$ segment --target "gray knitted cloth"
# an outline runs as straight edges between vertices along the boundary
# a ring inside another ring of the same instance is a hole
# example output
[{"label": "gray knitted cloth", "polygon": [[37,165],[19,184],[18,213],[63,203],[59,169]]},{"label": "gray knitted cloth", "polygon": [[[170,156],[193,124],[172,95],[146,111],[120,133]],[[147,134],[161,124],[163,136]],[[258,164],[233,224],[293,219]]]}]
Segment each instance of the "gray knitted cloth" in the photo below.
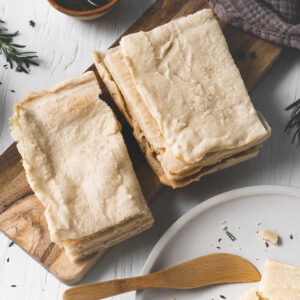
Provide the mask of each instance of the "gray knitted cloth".
[{"label": "gray knitted cloth", "polygon": [[300,0],[208,0],[208,1],[218,16],[223,22],[251,33],[263,39],[282,45],[293,47],[300,50]]}]

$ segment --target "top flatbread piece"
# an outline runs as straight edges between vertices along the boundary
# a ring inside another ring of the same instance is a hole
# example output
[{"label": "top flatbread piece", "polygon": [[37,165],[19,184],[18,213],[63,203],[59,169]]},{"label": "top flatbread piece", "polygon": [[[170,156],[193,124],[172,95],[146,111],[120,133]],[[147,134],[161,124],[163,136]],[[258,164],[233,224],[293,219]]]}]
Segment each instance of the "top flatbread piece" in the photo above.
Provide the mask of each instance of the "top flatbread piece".
[{"label": "top flatbread piece", "polygon": [[239,72],[230,54],[223,34],[211,10],[202,10],[192,15],[177,19],[147,32],[140,32],[123,37],[120,43],[122,54],[137,90],[155,121],[164,138],[165,148],[170,148],[175,157],[188,163],[193,163],[202,159],[206,153],[222,151],[239,147],[250,144],[267,136],[267,132],[260,120],[251,102]]}]

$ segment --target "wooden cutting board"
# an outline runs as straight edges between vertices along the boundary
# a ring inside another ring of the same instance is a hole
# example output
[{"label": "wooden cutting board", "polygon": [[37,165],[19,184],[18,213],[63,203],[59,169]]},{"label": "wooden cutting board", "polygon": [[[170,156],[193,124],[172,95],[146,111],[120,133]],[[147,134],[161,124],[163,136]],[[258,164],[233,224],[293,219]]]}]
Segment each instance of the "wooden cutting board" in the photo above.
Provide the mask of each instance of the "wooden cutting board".
[{"label": "wooden cutting board", "polygon": [[[83,277],[100,258],[102,254],[96,254],[76,263],[70,261],[63,250],[50,241],[47,225],[43,212],[44,208],[34,195],[27,182],[21,159],[15,144],[12,144],[0,158],[0,228],[4,234],[18,245],[61,281],[67,284],[74,284],[80,281]],[[282,48],[264,41],[226,25],[221,24],[232,54],[241,72],[243,78],[250,92],[279,56]],[[175,18],[193,13],[207,6],[205,0],[159,0],[124,33],[126,34],[142,30],[148,30],[165,23]],[[162,187],[157,178],[143,157],[132,135],[131,129],[117,109],[100,79],[98,77],[103,93],[101,97],[112,107],[123,126],[123,134],[135,169],[146,199],[148,200],[156,194]],[[94,65],[89,68],[95,71]],[[118,40],[112,46],[118,44]]]}]

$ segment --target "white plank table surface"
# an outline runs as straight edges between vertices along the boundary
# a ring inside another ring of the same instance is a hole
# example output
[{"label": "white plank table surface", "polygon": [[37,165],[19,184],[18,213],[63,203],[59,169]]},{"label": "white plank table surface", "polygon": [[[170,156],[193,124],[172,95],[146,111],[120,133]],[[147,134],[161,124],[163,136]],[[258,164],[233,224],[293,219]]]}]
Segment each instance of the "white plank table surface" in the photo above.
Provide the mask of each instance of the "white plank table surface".
[{"label": "white plank table surface", "polygon": [[[300,52],[292,49],[284,49],[282,56],[270,72],[261,82],[251,96],[256,108],[261,111],[272,126],[272,137],[265,144],[258,157],[247,162],[204,178],[199,182],[181,190],[164,189],[151,205],[156,222],[150,230],[139,236],[114,247],[92,270],[82,283],[88,283],[104,280],[138,275],[150,251],[160,237],[175,220],[194,206],[208,198],[222,192],[250,185],[271,184],[286,185],[300,187],[300,149],[290,144],[290,137],[282,133],[289,116],[283,109],[300,95]],[[37,91],[66,78],[82,73],[91,63],[88,50],[95,49],[104,50],[122,34],[154,1],[150,0],[121,0],[111,13],[99,20],[88,22],[74,20],[59,13],[50,7],[46,0],[0,0],[0,18],[6,21],[10,31],[20,30],[21,34],[17,41],[27,45],[29,50],[36,50],[39,55],[40,66],[31,68],[30,75],[3,68],[4,61],[0,55],[0,128],[0,154],[13,142],[9,133],[8,117],[12,114],[13,102],[19,102],[30,90]],[[60,299],[63,292],[67,287],[57,280],[15,245],[9,247],[10,241],[0,233],[0,300],[27,300]],[[134,293],[129,293],[112,299],[134,299]],[[29,27],[29,20],[34,20],[36,24],[35,28]]]}]

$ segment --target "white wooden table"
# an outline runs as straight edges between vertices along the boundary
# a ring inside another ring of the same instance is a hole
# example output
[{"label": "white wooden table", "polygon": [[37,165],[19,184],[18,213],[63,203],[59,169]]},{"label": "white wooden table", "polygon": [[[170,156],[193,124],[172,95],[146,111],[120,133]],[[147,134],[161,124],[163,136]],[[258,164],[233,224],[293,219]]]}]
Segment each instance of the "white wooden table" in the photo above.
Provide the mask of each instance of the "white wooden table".
[{"label": "white wooden table", "polygon": [[[147,232],[115,247],[95,266],[82,283],[87,283],[129,276],[138,275],[150,251],[160,237],[177,218],[202,201],[216,194],[232,189],[251,185],[270,184],[300,186],[300,149],[290,144],[290,138],[282,132],[289,115],[283,109],[300,95],[300,51],[285,49],[280,59],[251,95],[256,108],[261,111],[272,126],[272,137],[265,145],[258,157],[242,164],[209,176],[186,188],[174,191],[166,188],[150,205],[157,223]],[[40,66],[31,68],[31,75],[3,69],[4,60],[0,57],[0,129],[0,154],[13,142],[9,133],[8,117],[12,114],[13,102],[19,102],[30,90],[37,91],[66,78],[82,73],[91,63],[88,50],[94,49],[105,50],[131,24],[137,19],[154,0],[121,0],[119,4],[110,14],[99,20],[88,22],[74,20],[59,13],[50,7],[46,0],[33,0],[29,1],[19,0],[0,0],[0,19],[5,20],[11,31],[20,30],[21,35],[16,41],[26,44],[29,50],[37,51],[40,58]],[[0,300],[27,300],[60,299],[65,287],[31,258],[15,245],[9,247],[10,241],[0,233]],[[134,294],[130,293],[113,299],[134,299]],[[36,24],[35,28],[29,27],[29,20],[34,20]]]}]

